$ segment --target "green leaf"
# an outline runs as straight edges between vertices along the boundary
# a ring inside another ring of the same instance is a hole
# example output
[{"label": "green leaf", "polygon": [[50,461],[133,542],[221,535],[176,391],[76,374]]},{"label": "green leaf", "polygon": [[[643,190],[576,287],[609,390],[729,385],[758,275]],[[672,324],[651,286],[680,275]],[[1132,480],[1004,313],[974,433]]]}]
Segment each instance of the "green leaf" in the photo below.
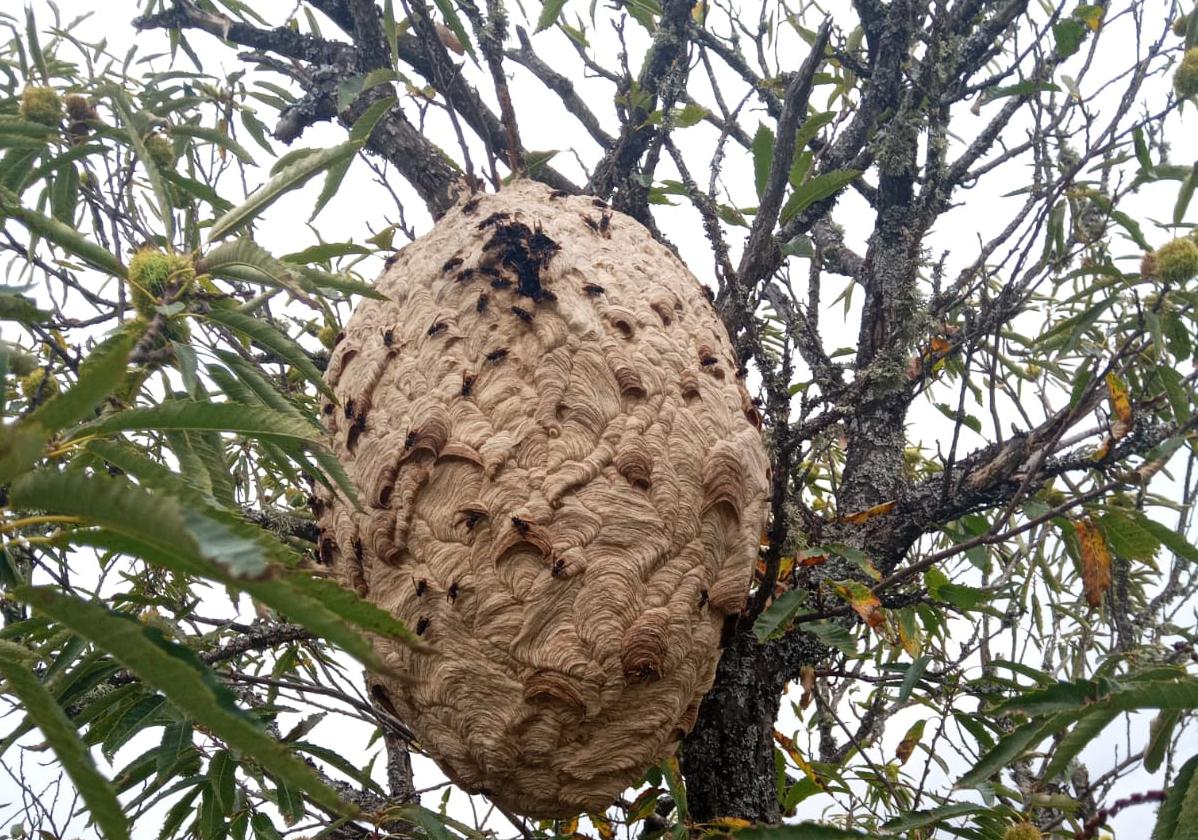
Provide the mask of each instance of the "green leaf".
[{"label": "green leaf", "polygon": [[1116,555],[1126,559],[1152,560],[1161,544],[1151,532],[1141,526],[1142,517],[1135,516],[1118,509],[1112,509],[1095,519]]},{"label": "green leaf", "polygon": [[1157,814],[1157,822],[1153,830],[1150,840],[1189,840],[1193,835],[1193,828],[1198,825],[1198,783],[1194,780],[1198,769],[1198,754],[1188,760],[1178,771],[1164,801]]},{"label": "green leaf", "polygon": [[29,416],[28,421],[39,424],[49,436],[89,416],[101,402],[123,382],[129,355],[134,343],[133,337],[125,333],[119,333],[96,348],[81,365],[76,384],[66,391],[52,398],[42,405]]},{"label": "green leaf", "polygon": [[1049,762],[1043,772],[1043,779],[1054,779],[1065,770],[1071,761],[1112,722],[1122,713],[1099,707],[1093,713],[1083,716],[1069,733],[1058,742]]},{"label": "green leaf", "polygon": [[197,430],[235,433],[252,437],[287,438],[312,443],[319,442],[319,432],[309,423],[293,415],[286,415],[265,407],[186,400],[168,400],[158,405],[129,409],[107,416],[80,428],[74,436],[92,436],[119,431]]},{"label": "green leaf", "polygon": [[[231,582],[238,577],[262,575],[268,568],[266,548],[260,543],[236,533],[231,525],[162,493],[151,493],[126,480],[98,474],[90,475],[81,472],[44,470],[22,476],[12,484],[11,492],[12,506],[74,516],[144,543],[174,560],[173,567],[181,571]],[[258,536],[258,530],[251,527],[248,532]]]},{"label": "green leaf", "polygon": [[784,633],[788,626],[790,621],[802,606],[805,600],[805,593],[796,589],[791,589],[772,602],[769,607],[760,614],[755,621],[753,627],[754,632],[760,642],[779,637]]},{"label": "green leaf", "polygon": [[298,791],[294,789],[282,780],[277,780],[276,795],[276,802],[286,824],[293,825],[303,818],[305,811],[304,802]]},{"label": "green leaf", "polygon": [[1198,164],[1196,164],[1183,181],[1179,190],[1173,213],[1173,224],[1179,224],[1183,221],[1198,182]]},{"label": "green leaf", "polygon": [[1053,31],[1056,52],[1059,59],[1064,60],[1075,54],[1079,49],[1087,33],[1087,28],[1084,24],[1072,19],[1063,19],[1054,24]]},{"label": "green leaf", "polygon": [[35,424],[0,425],[0,484],[8,482],[29,470],[41,455],[47,435],[41,427]]},{"label": "green leaf", "polygon": [[557,20],[565,4],[566,0],[543,0],[541,13],[540,13],[534,33],[542,31],[553,25]]},{"label": "green leaf", "polygon": [[442,15],[448,27],[457,38],[468,55],[477,60],[471,41],[451,0],[434,0],[435,5]]},{"label": "green leaf", "polygon": [[44,323],[50,319],[51,313],[39,309],[33,301],[23,295],[4,292],[0,294],[0,321],[12,321],[27,324],[39,324]]},{"label": "green leaf", "polygon": [[760,123],[752,141],[751,148],[754,170],[756,193],[758,200],[763,196],[766,186],[774,154],[775,137],[771,129],[763,123]]},{"label": "green leaf", "polygon": [[734,836],[740,840],[841,840],[845,838],[870,838],[876,836],[814,822],[804,822],[789,825],[754,827],[736,832]]},{"label": "green leaf", "polygon": [[129,141],[147,174],[154,194],[164,228],[165,239],[169,242],[174,240],[174,223],[173,210],[169,189],[162,170],[149,151],[143,133],[144,121],[135,114],[134,106],[124,89],[115,85],[107,85],[101,90],[111,100],[115,111],[121,116]]},{"label": "green leaf", "polygon": [[[197,272],[210,274],[215,277],[245,280],[283,288],[302,296],[302,288],[291,270],[262,247],[247,236],[225,242],[212,249],[195,264]],[[238,271],[238,269],[251,268],[252,272]]]},{"label": "green leaf", "polygon": [[1160,767],[1170,744],[1175,727],[1180,720],[1183,712],[1179,709],[1170,709],[1161,711],[1153,720],[1150,727],[1149,740],[1144,752],[1144,768],[1150,773],[1155,773]]},{"label": "green leaf", "polygon": [[283,840],[283,836],[274,825],[267,814],[259,812],[251,816],[251,824],[254,834],[255,840]]},{"label": "green leaf", "polygon": [[1038,82],[1034,80],[1027,80],[1016,84],[988,89],[982,94],[982,102],[987,103],[997,99],[1012,96],[1028,96],[1041,92],[1056,92],[1060,90],[1059,86],[1049,82]]},{"label": "green leaf", "polygon": [[780,218],[784,225],[808,207],[833,195],[849,184],[862,173],[858,170],[838,170],[814,176],[800,187],[794,190],[780,214]]},{"label": "green leaf", "polygon": [[268,207],[288,192],[301,187],[316,175],[357,152],[359,143],[348,141],[331,148],[313,152],[285,166],[265,184],[248,197],[245,201],[216,220],[208,234],[208,241],[220,239],[250,223]]},{"label": "green leaf", "polygon": [[296,368],[307,380],[311,382],[326,396],[333,397],[332,391],[324,382],[321,372],[302,348],[287,336],[276,329],[268,323],[236,310],[228,309],[213,309],[208,314],[208,318],[229,328],[247,337],[273,352]]},{"label": "green leaf", "polygon": [[208,776],[220,813],[227,817],[232,814],[235,807],[235,783],[236,763],[231,754],[228,750],[218,750],[209,761]]},{"label": "green leaf", "polygon": [[1165,525],[1147,517],[1138,520],[1138,524],[1147,531],[1174,554],[1191,562],[1198,563],[1198,549],[1181,534]]},{"label": "green leaf", "polygon": [[412,648],[427,648],[424,642],[402,622],[394,617],[391,613],[360,597],[354,592],[329,579],[316,577],[306,574],[297,574],[287,578],[288,585],[296,591],[309,596],[345,620],[373,634],[386,638],[398,640]]},{"label": "green leaf", "polygon": [[836,648],[848,656],[852,656],[857,653],[857,642],[853,635],[841,625],[831,622],[824,621],[809,623],[801,625],[804,632],[812,634],[823,643]]},{"label": "green leaf", "polygon": [[898,704],[905,702],[932,660],[928,655],[921,655],[911,662],[906,670],[897,699]]},{"label": "green leaf", "polygon": [[1058,681],[1050,686],[1025,692],[1002,703],[991,710],[993,715],[1003,715],[1019,712],[1033,716],[1076,709],[1093,704],[1107,695],[1115,685],[1108,680],[1101,679],[1097,680],[1082,679],[1074,682]]},{"label": "green leaf", "polygon": [[928,810],[907,813],[886,822],[883,826],[889,833],[900,833],[937,824],[953,818],[969,815],[984,810],[981,806],[969,803],[955,803]]},{"label": "green leaf", "polygon": [[243,163],[251,165],[255,162],[247,150],[225,132],[217,128],[189,124],[187,125],[173,125],[170,130],[172,136],[190,137],[208,142],[230,151]]},{"label": "green leaf", "polygon": [[106,250],[90,241],[74,228],[15,203],[6,202],[0,193],[0,215],[6,214],[22,224],[29,230],[77,257],[90,266],[105,273],[124,278],[125,268],[118,259]]},{"label": "green leaf", "polygon": [[19,700],[31,722],[40,729],[62,767],[86,804],[88,811],[106,840],[127,840],[130,836],[127,821],[113,788],[97,770],[91,755],[64,711],[43,684],[19,659],[12,657],[6,646],[0,648],[0,672],[5,680],[5,691]]},{"label": "green leaf", "polygon": [[[395,103],[394,96],[386,96],[371,104],[367,109],[354,123],[349,134],[350,141],[357,143],[361,147],[365,146],[378,122],[391,110]],[[330,167],[315,206],[307,221],[312,222],[338,191],[355,158],[352,154],[339,161]]]},{"label": "green leaf", "polygon": [[1004,736],[965,774],[956,783],[957,788],[975,787],[1006,768],[1026,752],[1054,732],[1064,728],[1076,718],[1072,713],[1051,717],[1046,720],[1035,720],[1021,726]]},{"label": "green leaf", "polygon": [[152,639],[149,629],[137,622],[110,612],[102,606],[65,595],[51,587],[21,587],[13,592],[16,597],[102,648],[145,682],[161,691],[172,703],[231,747],[253,757],[257,763],[274,777],[303,791],[323,807],[338,813],[346,813],[353,809],[322,783],[312,770],[235,708],[230,708],[214,691],[217,680],[189,649],[160,637]]}]

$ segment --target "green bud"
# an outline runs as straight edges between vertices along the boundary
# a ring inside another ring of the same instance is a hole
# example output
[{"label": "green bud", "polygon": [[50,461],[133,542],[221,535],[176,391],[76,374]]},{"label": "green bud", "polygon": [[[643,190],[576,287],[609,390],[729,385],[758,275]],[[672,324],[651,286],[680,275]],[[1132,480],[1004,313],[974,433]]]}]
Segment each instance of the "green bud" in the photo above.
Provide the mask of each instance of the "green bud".
[{"label": "green bud", "polygon": [[60,123],[63,113],[63,105],[58,93],[52,88],[44,86],[27,86],[24,90],[20,99],[19,112],[23,119],[49,126],[56,126]]}]

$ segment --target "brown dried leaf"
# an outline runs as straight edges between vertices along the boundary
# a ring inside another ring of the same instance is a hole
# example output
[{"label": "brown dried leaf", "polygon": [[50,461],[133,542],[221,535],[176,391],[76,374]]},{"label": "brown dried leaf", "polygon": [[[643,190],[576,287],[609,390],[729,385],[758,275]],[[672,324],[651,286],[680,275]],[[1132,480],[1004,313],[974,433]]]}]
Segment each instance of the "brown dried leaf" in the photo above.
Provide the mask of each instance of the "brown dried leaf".
[{"label": "brown dried leaf", "polygon": [[1101,605],[1103,593],[1111,587],[1111,554],[1104,535],[1096,524],[1088,518],[1073,521],[1073,526],[1078,537],[1085,597],[1090,607],[1096,608]]}]

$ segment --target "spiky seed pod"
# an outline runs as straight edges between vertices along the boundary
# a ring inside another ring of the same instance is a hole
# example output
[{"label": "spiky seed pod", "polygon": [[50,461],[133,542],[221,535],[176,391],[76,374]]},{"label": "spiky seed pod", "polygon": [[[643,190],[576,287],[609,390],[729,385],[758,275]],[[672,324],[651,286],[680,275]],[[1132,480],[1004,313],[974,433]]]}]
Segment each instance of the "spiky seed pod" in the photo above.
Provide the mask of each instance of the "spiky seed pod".
[{"label": "spiky seed pod", "polygon": [[1182,60],[1175,70],[1173,81],[1174,89],[1180,97],[1190,97],[1198,94],[1198,47],[1194,47],[1187,50]]},{"label": "spiky seed pod", "polygon": [[151,134],[144,139],[144,143],[151,159],[160,170],[175,170],[176,158],[174,147],[169,138],[160,134]]},{"label": "spiky seed pod", "polygon": [[1165,282],[1173,284],[1184,282],[1198,275],[1198,243],[1188,237],[1182,237],[1173,240],[1154,252],[1155,276]]},{"label": "spiky seed pod", "polygon": [[145,247],[136,252],[129,264],[127,278],[133,305],[137,312],[147,319],[152,318],[158,301],[169,291],[176,294],[189,286],[196,277],[194,265],[189,256],[172,252],[168,253],[152,247]]},{"label": "spiky seed pod", "polygon": [[59,393],[59,384],[55,378],[47,375],[45,368],[39,367],[34,369],[20,379],[19,383],[21,391],[25,398],[31,400],[39,396],[43,401]]},{"label": "spiky seed pod", "polygon": [[[330,537],[329,558],[343,582],[420,631],[431,652],[414,651],[393,639],[375,640],[382,660],[399,675],[372,677],[373,694],[390,704],[452,779],[517,813],[548,819],[601,810],[675,746],[695,723],[701,698],[713,681],[724,619],[744,608],[766,508],[769,468],[751,399],[736,376],[737,360],[724,329],[694,276],[636,220],[614,212],[601,232],[586,223],[595,213],[589,198],[557,196],[535,182],[519,181],[452,209],[424,236],[402,250],[375,286],[387,299],[363,301],[345,327],[345,337],[332,353],[325,378],[345,410],[323,414],[337,454],[358,491],[360,511],[342,499],[325,499],[321,523]],[[454,260],[509,284],[488,290],[493,305],[479,308],[477,283],[462,283],[443,267]]]},{"label": "spiky seed pod", "polygon": [[338,334],[338,330],[334,326],[326,325],[317,331],[317,337],[321,344],[327,348],[331,349],[335,346]]},{"label": "spiky seed pod", "polygon": [[56,126],[60,123],[63,113],[63,105],[60,96],[53,88],[45,86],[27,86],[22,93],[19,105],[19,114],[23,119],[49,126]]},{"label": "spiky seed pod", "polygon": [[1033,824],[1025,822],[1010,826],[1003,835],[1003,840],[1043,840],[1043,836],[1040,830]]}]

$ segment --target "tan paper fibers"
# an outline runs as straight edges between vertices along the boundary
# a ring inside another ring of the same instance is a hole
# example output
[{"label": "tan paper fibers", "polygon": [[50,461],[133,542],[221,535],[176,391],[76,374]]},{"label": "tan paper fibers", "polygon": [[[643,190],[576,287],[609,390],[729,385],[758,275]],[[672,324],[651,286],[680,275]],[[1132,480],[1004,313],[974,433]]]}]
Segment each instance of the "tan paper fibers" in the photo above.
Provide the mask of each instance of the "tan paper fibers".
[{"label": "tan paper fibers", "polygon": [[362,302],[333,352],[326,378],[341,403],[324,407],[327,429],[361,499],[360,513],[339,499],[324,510],[321,553],[344,582],[421,633],[436,652],[416,653],[389,639],[375,639],[380,655],[408,680],[375,679],[375,692],[416,733],[424,750],[466,791],[486,793],[508,810],[535,817],[562,817],[603,808],[688,733],[713,678],[724,617],[741,609],[751,580],[766,504],[768,470],[755,411],[741,382],[727,336],[694,276],[638,223],[584,197],[555,196],[538,183],[521,182],[458,204],[424,236],[401,251],[375,285],[389,300]]}]

